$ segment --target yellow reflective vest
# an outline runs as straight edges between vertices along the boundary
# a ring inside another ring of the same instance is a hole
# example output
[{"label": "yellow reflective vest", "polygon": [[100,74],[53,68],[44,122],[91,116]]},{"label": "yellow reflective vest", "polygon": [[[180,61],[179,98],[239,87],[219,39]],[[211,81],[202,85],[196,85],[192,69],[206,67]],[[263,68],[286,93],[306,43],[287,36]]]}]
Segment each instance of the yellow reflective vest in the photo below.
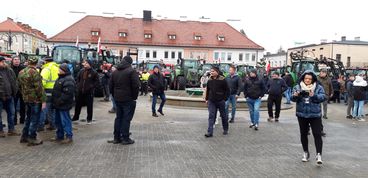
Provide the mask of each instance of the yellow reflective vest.
[{"label": "yellow reflective vest", "polygon": [[59,69],[59,65],[57,63],[53,62],[48,62],[42,66],[41,74],[42,78],[42,83],[45,90],[52,90],[54,86],[55,82],[58,78]]},{"label": "yellow reflective vest", "polygon": [[144,81],[148,81],[150,75],[147,71],[147,73],[142,73],[141,76],[141,80]]}]

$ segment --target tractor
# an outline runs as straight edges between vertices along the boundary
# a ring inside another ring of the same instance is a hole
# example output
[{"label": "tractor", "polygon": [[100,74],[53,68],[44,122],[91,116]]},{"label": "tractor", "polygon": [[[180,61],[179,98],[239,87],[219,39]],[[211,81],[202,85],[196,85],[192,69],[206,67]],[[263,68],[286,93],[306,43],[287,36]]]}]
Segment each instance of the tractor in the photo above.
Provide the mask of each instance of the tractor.
[{"label": "tractor", "polygon": [[66,63],[68,63],[69,67],[71,70],[72,75],[75,79],[77,76],[77,75],[82,67],[81,62],[82,64],[82,52],[80,48],[79,47],[63,45],[59,45],[61,46],[54,46],[52,52],[52,57],[54,61],[55,62],[59,64]]},{"label": "tractor", "polygon": [[240,64],[236,66],[237,70],[237,73],[240,78],[244,78],[249,72],[250,70],[255,68],[256,67],[245,64]]},{"label": "tractor", "polygon": [[195,59],[180,59],[179,62],[175,67],[174,77],[171,88],[179,90],[183,90],[187,87],[199,87],[200,85],[200,77],[201,77],[199,73],[200,64],[199,60]]}]

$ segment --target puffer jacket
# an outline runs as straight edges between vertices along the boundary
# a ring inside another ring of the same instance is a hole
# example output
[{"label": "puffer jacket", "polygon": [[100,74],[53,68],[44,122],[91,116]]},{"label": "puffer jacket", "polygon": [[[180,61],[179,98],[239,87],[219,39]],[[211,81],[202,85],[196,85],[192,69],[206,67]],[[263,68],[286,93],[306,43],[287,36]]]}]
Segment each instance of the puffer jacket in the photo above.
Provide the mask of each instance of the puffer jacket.
[{"label": "puffer jacket", "polygon": [[66,75],[59,75],[59,77],[56,81],[54,85],[54,87],[52,91],[52,102],[55,109],[64,110],[69,110],[72,108],[73,104],[74,95],[76,87],[75,81],[74,80],[69,71]]},{"label": "puffer jacket", "polygon": [[[299,81],[303,81],[306,74],[311,74],[313,77],[313,82],[317,82],[317,83],[316,87],[314,91],[314,94],[311,98],[310,96],[303,98],[305,97],[299,96],[292,96],[292,101],[297,103],[296,104],[296,116],[299,118],[321,118],[322,114],[321,107],[321,103],[325,101],[326,100],[326,96],[323,88],[317,81],[317,77],[314,72],[310,71],[305,71],[302,75]],[[293,88],[293,93],[302,91],[301,88],[300,83]],[[305,102],[308,100],[309,98],[309,102]]]}]

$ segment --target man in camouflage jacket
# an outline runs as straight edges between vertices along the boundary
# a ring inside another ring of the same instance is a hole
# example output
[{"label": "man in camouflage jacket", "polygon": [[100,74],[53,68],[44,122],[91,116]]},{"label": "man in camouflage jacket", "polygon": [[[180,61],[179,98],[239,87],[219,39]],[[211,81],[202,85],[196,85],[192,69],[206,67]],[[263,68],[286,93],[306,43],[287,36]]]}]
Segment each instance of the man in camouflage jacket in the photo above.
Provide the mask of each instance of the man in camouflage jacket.
[{"label": "man in camouflage jacket", "polygon": [[46,106],[46,95],[44,89],[42,85],[42,78],[36,67],[38,59],[34,57],[30,57],[28,61],[28,66],[19,73],[18,77],[18,81],[20,86],[23,99],[25,103],[27,112],[26,121],[23,130],[22,136],[20,142],[23,143],[28,143],[29,146],[38,145],[42,144],[42,140],[37,139],[37,135],[36,131],[39,124],[41,109],[44,109]]}]

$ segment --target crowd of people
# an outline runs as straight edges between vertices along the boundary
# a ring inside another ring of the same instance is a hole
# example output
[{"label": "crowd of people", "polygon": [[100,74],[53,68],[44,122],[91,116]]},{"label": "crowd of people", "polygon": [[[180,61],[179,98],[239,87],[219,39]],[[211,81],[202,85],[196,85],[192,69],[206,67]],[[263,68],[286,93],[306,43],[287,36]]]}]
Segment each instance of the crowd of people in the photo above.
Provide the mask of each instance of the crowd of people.
[{"label": "crowd of people", "polygon": [[[108,140],[109,143],[128,145],[135,143],[130,137],[130,125],[135,113],[136,103],[139,93],[147,95],[149,86],[152,93],[152,117],[159,117],[157,113],[164,116],[163,109],[166,101],[165,90],[166,82],[159,65],[155,66],[151,74],[145,70],[141,73],[137,72],[132,66],[133,59],[126,55],[117,66],[110,66],[106,68],[105,64],[101,66],[102,74],[102,81],[98,72],[92,68],[94,62],[88,59],[83,61],[83,67],[73,79],[71,68],[67,62],[60,65],[56,64],[51,58],[46,57],[41,69],[37,68],[38,59],[31,56],[25,65],[21,64],[18,57],[14,57],[10,65],[6,64],[5,59],[0,56],[0,109],[4,109],[7,113],[8,130],[6,135],[0,117],[0,137],[11,136],[21,136],[20,142],[31,146],[43,144],[42,140],[37,137],[37,132],[45,131],[45,124],[48,124],[47,130],[56,130],[54,141],[59,143],[66,144],[73,142],[72,121],[79,121],[82,106],[87,106],[87,116],[86,120],[88,125],[94,123],[93,114],[94,91],[96,87],[101,84],[105,95],[103,101],[110,101],[111,97],[112,107],[109,113],[116,113],[114,124],[113,140]],[[237,100],[243,92],[249,109],[250,127],[256,131],[260,129],[260,106],[263,97],[267,94],[268,122],[279,122],[281,118],[280,114],[282,99],[285,95],[286,104],[296,103],[296,116],[298,120],[300,131],[300,137],[304,151],[302,161],[308,161],[310,157],[308,147],[308,136],[311,130],[314,137],[316,149],[316,164],[322,164],[322,136],[326,136],[323,127],[322,119],[328,119],[327,113],[328,103],[333,102],[340,103],[342,97],[347,107],[347,118],[364,121],[364,105],[367,100],[367,80],[362,76],[349,75],[347,79],[343,76],[330,79],[327,70],[322,69],[318,76],[312,71],[305,71],[295,84],[288,70],[283,74],[274,71],[270,77],[261,75],[254,68],[243,78],[237,75],[236,67],[230,66],[229,75],[225,77],[217,66],[213,66],[202,80],[201,86],[205,89],[204,98],[208,106],[208,126],[205,138],[213,137],[215,123],[219,112],[222,123],[224,136],[229,133],[229,123],[235,122]],[[25,125],[21,134],[16,131],[15,126],[18,122]],[[75,102],[75,108],[73,117],[70,116],[70,112]],[[159,107],[156,111],[157,98],[161,100]],[[18,120],[17,109],[20,115]]]}]

